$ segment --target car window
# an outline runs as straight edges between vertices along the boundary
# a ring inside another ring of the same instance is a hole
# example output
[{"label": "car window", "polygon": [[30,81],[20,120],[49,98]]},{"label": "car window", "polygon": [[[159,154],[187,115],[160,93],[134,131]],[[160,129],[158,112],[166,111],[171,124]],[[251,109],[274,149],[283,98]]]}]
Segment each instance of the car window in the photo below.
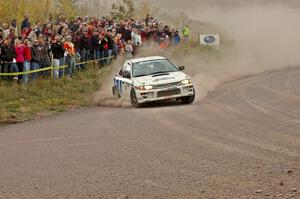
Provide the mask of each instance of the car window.
[{"label": "car window", "polygon": [[124,71],[131,72],[131,68],[129,64],[126,64],[124,67]]},{"label": "car window", "polygon": [[165,59],[162,59],[158,60],[153,60],[134,63],[132,69],[133,67],[133,77],[138,77],[152,75],[161,73],[172,72],[177,72],[178,70],[178,68],[172,63],[169,60]]},{"label": "car window", "polygon": [[131,74],[131,68],[129,64],[127,62],[121,69],[119,73],[120,77],[121,75],[123,78],[126,73],[129,74],[127,73]]}]

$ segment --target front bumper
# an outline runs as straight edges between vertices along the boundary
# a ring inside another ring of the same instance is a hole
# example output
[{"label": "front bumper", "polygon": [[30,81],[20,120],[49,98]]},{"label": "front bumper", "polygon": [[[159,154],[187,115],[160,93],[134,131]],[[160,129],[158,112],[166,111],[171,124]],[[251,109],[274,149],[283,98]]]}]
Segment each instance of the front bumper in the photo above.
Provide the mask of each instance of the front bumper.
[{"label": "front bumper", "polygon": [[185,85],[168,88],[159,89],[155,89],[147,91],[142,91],[136,90],[136,94],[138,101],[138,103],[145,103],[157,101],[161,101],[165,100],[176,99],[184,97],[191,96],[195,95],[194,87],[193,84],[188,84],[190,85]]}]

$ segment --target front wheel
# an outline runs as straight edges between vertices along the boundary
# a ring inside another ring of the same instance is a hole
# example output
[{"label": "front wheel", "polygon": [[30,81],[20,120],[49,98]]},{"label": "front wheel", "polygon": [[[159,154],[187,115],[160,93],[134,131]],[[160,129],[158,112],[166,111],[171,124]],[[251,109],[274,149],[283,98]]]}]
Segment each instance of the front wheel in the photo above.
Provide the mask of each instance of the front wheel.
[{"label": "front wheel", "polygon": [[130,94],[130,98],[132,106],[136,108],[141,108],[142,106],[142,104],[138,103],[138,101],[135,90],[133,89],[132,89]]},{"label": "front wheel", "polygon": [[192,104],[194,102],[195,98],[195,90],[194,93],[192,96],[189,96],[181,98],[182,103],[185,104]]}]

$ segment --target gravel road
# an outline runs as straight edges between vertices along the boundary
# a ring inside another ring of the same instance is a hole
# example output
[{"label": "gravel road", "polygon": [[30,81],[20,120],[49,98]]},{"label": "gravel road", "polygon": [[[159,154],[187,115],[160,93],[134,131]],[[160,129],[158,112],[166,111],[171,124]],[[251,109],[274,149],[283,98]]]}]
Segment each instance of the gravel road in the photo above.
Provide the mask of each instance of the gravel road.
[{"label": "gravel road", "polygon": [[290,68],[283,70],[246,78],[220,86],[200,102],[189,106],[183,106],[174,104],[147,107],[142,109],[102,107],[73,111],[44,119],[0,128],[0,199],[7,199],[126,199],[156,198],[161,199],[195,199],[220,198],[237,199],[276,198],[280,199],[300,198],[300,68]]}]

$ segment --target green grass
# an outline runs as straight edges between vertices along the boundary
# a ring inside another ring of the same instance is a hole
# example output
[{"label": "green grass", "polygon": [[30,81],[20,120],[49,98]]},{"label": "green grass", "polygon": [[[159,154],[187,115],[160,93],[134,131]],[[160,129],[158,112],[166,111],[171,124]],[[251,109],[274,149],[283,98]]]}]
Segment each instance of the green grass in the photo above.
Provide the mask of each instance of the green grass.
[{"label": "green grass", "polygon": [[28,120],[47,115],[59,112],[63,112],[66,110],[74,108],[87,107],[93,105],[92,94],[100,88],[102,72],[93,68],[87,70],[84,72],[77,72],[72,79],[64,78],[56,80],[42,79],[30,83],[26,85],[20,85],[12,82],[0,81],[0,125],[23,122]]}]

